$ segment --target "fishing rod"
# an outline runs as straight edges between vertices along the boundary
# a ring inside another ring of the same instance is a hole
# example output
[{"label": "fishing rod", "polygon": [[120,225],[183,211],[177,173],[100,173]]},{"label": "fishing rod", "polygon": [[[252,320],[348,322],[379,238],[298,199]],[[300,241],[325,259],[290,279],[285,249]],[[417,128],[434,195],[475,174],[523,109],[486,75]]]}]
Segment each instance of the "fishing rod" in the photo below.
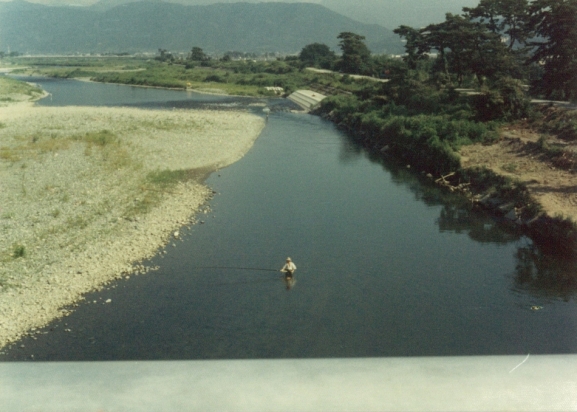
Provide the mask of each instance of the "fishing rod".
[{"label": "fishing rod", "polygon": [[279,271],[274,269],[260,268],[254,268],[238,267],[218,266],[208,266],[204,267],[194,267],[190,269],[224,269],[241,270],[262,271],[276,272]]},{"label": "fishing rod", "polygon": [[275,283],[279,282],[279,279],[273,278],[258,278],[258,280],[248,280],[228,282],[218,282],[210,283],[212,282],[198,284],[198,286],[207,287],[232,286],[230,285],[247,285],[267,283]]}]

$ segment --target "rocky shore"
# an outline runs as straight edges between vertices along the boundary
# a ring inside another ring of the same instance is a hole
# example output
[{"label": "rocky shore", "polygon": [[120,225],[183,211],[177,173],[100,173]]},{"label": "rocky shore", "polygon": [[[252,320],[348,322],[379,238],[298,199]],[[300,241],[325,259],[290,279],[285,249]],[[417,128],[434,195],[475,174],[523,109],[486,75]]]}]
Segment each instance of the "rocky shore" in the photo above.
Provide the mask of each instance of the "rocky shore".
[{"label": "rocky shore", "polygon": [[174,237],[178,237],[178,228],[194,222],[194,216],[212,195],[212,191],[201,183],[208,173],[238,161],[250,148],[264,127],[264,119],[242,112],[140,110],[131,108],[36,107],[29,103],[13,103],[0,108],[0,348],[26,333],[68,313],[65,308],[81,299],[84,293],[101,287],[112,280],[147,270],[138,263],[153,255]]}]

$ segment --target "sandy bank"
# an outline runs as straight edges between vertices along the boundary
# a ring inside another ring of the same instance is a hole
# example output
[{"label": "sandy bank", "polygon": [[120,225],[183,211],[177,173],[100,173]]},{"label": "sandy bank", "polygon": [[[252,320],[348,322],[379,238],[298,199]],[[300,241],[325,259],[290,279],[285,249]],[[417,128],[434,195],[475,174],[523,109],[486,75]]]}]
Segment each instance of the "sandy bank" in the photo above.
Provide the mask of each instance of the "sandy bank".
[{"label": "sandy bank", "polygon": [[140,270],[137,262],[153,255],[168,242],[180,226],[190,223],[194,215],[212,195],[212,191],[199,182],[210,171],[224,167],[240,159],[250,148],[264,127],[264,119],[242,112],[186,111],[158,111],[121,108],[66,107],[55,108],[15,104],[0,108],[0,347],[25,333],[67,313],[63,308],[81,299],[83,293],[100,287],[111,280]]},{"label": "sandy bank", "polygon": [[[574,171],[565,169],[556,164],[555,161],[546,156],[539,147],[538,140],[545,134],[513,124],[504,128],[501,132],[502,139],[492,145],[484,145],[480,144],[465,146],[461,149],[463,167],[485,167],[498,174],[510,177],[525,184],[533,198],[540,204],[547,215],[552,217],[559,216],[569,218],[577,223],[577,188]],[[550,143],[562,145],[568,153],[577,153],[577,141],[565,142],[549,134],[548,139]]]}]

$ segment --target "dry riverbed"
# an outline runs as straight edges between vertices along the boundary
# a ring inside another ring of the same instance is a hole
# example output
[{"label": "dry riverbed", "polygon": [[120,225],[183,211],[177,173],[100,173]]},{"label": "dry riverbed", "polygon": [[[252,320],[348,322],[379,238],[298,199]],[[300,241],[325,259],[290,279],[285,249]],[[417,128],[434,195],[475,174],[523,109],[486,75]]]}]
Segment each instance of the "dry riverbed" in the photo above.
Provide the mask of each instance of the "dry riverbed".
[{"label": "dry riverbed", "polygon": [[[547,214],[552,217],[558,216],[568,218],[577,223],[577,183],[573,167],[562,167],[574,165],[577,158],[577,141],[564,141],[552,135],[545,135],[522,124],[513,124],[501,129],[501,139],[493,145],[478,145],[464,146],[461,150],[463,167],[486,167],[498,174],[511,177],[525,184],[533,198],[540,203]],[[544,135],[549,145],[563,148],[565,154],[556,158],[548,157],[539,146],[538,142]]]},{"label": "dry riverbed", "polygon": [[66,307],[81,299],[84,293],[99,288],[114,279],[146,271],[138,262],[155,254],[159,249],[178,236],[178,228],[194,222],[194,214],[208,207],[204,204],[214,193],[201,182],[208,173],[237,161],[248,151],[264,127],[263,119],[245,112],[177,111],[144,110],[129,108],[53,107],[35,107],[14,95],[0,109],[0,348],[28,331],[34,330],[67,313]]}]

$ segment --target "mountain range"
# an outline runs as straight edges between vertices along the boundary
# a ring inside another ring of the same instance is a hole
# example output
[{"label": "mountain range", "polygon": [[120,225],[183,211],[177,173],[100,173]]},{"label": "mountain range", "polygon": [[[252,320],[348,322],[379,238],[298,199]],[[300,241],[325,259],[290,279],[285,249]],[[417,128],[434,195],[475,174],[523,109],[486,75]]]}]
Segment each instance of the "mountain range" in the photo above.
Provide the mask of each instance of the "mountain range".
[{"label": "mountain range", "polygon": [[[401,25],[407,25],[416,28],[443,21],[447,12],[457,14],[461,12],[463,7],[475,7],[481,0],[240,0],[244,2],[255,3],[266,2],[284,2],[288,3],[303,2],[320,4],[338,13],[367,24],[378,24],[388,28],[393,29]],[[104,10],[125,3],[140,0],[27,0],[37,3],[48,5],[59,5],[90,6],[100,10]],[[187,5],[205,5],[217,3],[233,3],[239,0],[163,0],[165,1]]]},{"label": "mountain range", "polygon": [[220,53],[228,51],[297,53],[306,45],[316,42],[325,44],[338,51],[338,33],[349,31],[365,36],[367,45],[373,53],[401,53],[403,49],[400,39],[390,30],[379,25],[361,23],[318,4],[306,3],[223,3],[208,5],[186,5],[156,1],[141,1],[115,5],[113,1],[88,7],[62,6],[47,6],[18,0],[0,4],[0,50],[10,50],[29,54],[147,52],[161,48],[173,51],[188,51],[195,45],[210,53]]}]

